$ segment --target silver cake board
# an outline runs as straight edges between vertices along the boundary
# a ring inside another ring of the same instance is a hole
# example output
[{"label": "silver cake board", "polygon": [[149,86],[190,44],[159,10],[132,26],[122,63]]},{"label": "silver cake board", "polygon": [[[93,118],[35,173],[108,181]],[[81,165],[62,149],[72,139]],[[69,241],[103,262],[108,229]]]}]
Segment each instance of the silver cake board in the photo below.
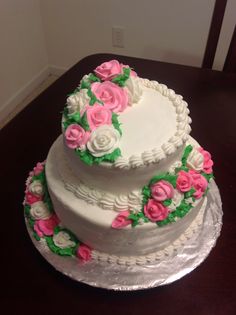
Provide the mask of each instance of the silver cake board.
[{"label": "silver cake board", "polygon": [[207,204],[202,227],[176,252],[171,255],[165,257],[159,261],[144,265],[137,265],[127,266],[94,260],[84,263],[80,262],[76,257],[65,257],[59,256],[50,251],[44,239],[38,241],[34,238],[32,230],[27,226],[28,231],[34,245],[41,254],[55,269],[74,280],[96,287],[124,291],[128,291],[152,288],[163,285],[169,284],[181,278],[191,272],[205,260],[216,243],[218,237],[219,237],[222,225],[222,205],[219,191],[214,181],[210,183],[207,199]]}]

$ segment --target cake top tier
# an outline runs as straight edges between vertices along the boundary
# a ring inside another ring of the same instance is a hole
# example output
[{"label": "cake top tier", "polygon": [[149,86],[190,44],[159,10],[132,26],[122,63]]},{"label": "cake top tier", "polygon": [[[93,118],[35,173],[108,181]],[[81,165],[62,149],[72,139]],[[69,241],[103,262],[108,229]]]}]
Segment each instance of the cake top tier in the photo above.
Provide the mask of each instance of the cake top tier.
[{"label": "cake top tier", "polygon": [[91,73],[83,77],[78,87],[68,98],[66,107],[63,116],[63,131],[66,145],[76,153],[81,160],[87,164],[101,164],[108,167],[134,168],[149,164],[158,162],[175,151],[184,144],[190,131],[189,121],[187,104],[182,97],[158,82],[140,78],[129,66],[121,64],[115,59],[100,65]]}]

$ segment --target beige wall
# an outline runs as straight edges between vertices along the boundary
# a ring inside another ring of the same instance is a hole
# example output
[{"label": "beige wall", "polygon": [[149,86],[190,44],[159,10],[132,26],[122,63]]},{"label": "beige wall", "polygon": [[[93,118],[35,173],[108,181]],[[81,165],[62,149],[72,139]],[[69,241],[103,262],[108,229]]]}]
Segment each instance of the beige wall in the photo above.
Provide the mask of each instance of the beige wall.
[{"label": "beige wall", "polygon": [[47,71],[48,60],[46,50],[41,18],[40,13],[39,0],[1,0],[0,5],[0,37],[1,41],[0,56],[0,116],[6,115],[17,103],[23,99],[31,88],[40,83],[45,77]]},{"label": "beige wall", "polygon": [[[170,0],[101,0],[97,1],[93,0],[80,1],[76,0],[41,0],[41,9],[48,53],[49,63],[58,67],[67,68],[71,66],[85,56],[91,54],[98,52],[110,52],[189,65],[200,66],[202,61],[214,6],[215,0],[180,0],[176,1]],[[125,33],[125,48],[112,48],[111,35],[112,26],[119,26],[124,27]]]},{"label": "beige wall", "polygon": [[[214,7],[215,0],[116,0],[0,0],[0,37],[1,41],[0,58],[0,120],[5,116],[52,71],[60,74],[87,55],[102,52],[108,52],[182,64],[196,66],[201,66]],[[214,68],[221,70],[226,56],[235,21],[236,8],[235,0],[228,0],[224,21],[214,64]],[[116,48],[112,46],[112,26],[124,27],[124,48]]]}]

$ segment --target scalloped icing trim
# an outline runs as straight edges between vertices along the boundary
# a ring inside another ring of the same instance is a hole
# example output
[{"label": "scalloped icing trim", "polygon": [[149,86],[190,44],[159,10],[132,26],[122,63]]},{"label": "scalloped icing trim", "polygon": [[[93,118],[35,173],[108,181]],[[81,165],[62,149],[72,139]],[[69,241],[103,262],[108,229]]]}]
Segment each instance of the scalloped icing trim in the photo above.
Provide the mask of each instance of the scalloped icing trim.
[{"label": "scalloped icing trim", "polygon": [[121,265],[125,265],[129,266],[136,265],[144,265],[156,262],[161,260],[169,256],[176,254],[180,248],[186,244],[186,242],[194,236],[194,234],[197,234],[201,228],[207,202],[207,197],[205,197],[201,208],[196,218],[182,235],[170,245],[164,249],[147,255],[133,256],[121,256],[111,255],[94,250],[92,252],[92,259],[98,260],[103,262],[114,263]]},{"label": "scalloped icing trim", "polygon": [[[74,194],[77,198],[81,199],[90,204],[96,205],[105,210],[122,211],[125,209],[128,210],[140,210],[142,206],[142,189],[138,190],[131,191],[130,193],[126,194],[115,195],[111,193],[108,193],[98,189],[95,189],[86,185],[73,175],[73,173],[70,167],[64,158],[62,156],[56,161],[58,170],[62,181],[66,190],[67,190]],[[170,167],[169,171],[171,171],[175,164],[175,163]],[[71,183],[74,181],[76,184]],[[60,170],[63,169],[63,172]]]},{"label": "scalloped icing trim", "polygon": [[[172,255],[177,252],[178,249],[185,245],[188,240],[193,237],[193,236],[200,228],[202,224],[206,206],[207,202],[207,197],[204,197],[202,205],[197,216],[194,220],[182,235],[177,239],[173,243],[162,250],[146,255],[132,256],[121,256],[111,255],[97,251],[94,248],[91,253],[91,258],[96,260],[111,263],[116,263],[122,265],[126,265],[128,266],[137,264],[138,265],[143,265],[157,261],[162,260],[166,256]],[[26,182],[26,187],[28,187],[31,181],[33,175],[31,173]],[[35,238],[40,242],[46,242],[45,235],[43,237]],[[28,204],[31,209],[33,202],[30,204],[26,202],[26,195],[23,203],[24,205]],[[52,250],[48,243],[47,244],[49,249],[50,249],[55,253],[62,255],[62,253]],[[63,226],[57,223],[58,227],[60,225],[61,230],[63,230]],[[69,256],[74,256],[71,251]],[[28,220],[28,224],[32,229],[32,227]],[[54,228],[53,236],[56,233]],[[51,209],[52,213],[55,213],[54,210]],[[69,229],[67,233],[72,233]],[[68,252],[64,255],[68,256]]]},{"label": "scalloped icing trim", "polygon": [[187,141],[189,134],[191,130],[190,124],[192,121],[189,115],[188,103],[184,101],[181,95],[176,94],[174,90],[170,89],[164,84],[160,84],[156,81],[151,81],[147,79],[139,78],[141,84],[146,87],[153,89],[157,91],[162,95],[168,98],[172,103],[176,111],[177,129],[175,133],[166,143],[162,144],[160,149],[155,148],[151,150],[145,151],[140,155],[133,155],[128,158],[119,157],[112,165],[117,168],[123,169],[138,168],[152,163],[156,163],[162,160],[168,156],[172,154],[182,145]]}]

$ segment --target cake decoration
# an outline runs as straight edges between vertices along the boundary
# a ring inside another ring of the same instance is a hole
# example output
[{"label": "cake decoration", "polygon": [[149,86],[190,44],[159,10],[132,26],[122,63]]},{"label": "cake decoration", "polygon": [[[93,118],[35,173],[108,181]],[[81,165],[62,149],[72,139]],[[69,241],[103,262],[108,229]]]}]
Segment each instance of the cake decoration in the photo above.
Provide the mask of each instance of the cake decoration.
[{"label": "cake decoration", "polygon": [[167,173],[155,176],[150,180],[149,184],[143,187],[142,192],[142,201],[143,205],[141,211],[124,211],[117,216],[112,223],[112,227],[120,229],[130,224],[134,227],[149,222],[154,222],[159,226],[163,226],[170,223],[175,222],[177,218],[181,218],[185,216],[196,203],[197,200],[205,196],[208,186],[208,184],[213,177],[212,168],[213,164],[210,153],[201,148],[195,149],[192,145],[188,145],[184,150],[180,165],[174,169],[173,174]]},{"label": "cake decoration", "polygon": [[[135,80],[137,74],[128,66],[123,65],[116,60],[111,60],[110,62],[106,62],[96,68],[94,72],[83,77],[79,87],[67,98],[67,105],[64,110],[63,119],[63,126],[66,145],[75,151],[82,161],[89,165],[101,163],[103,161],[113,163],[121,154],[118,141],[122,133],[120,126],[119,118],[118,114],[122,113],[126,108],[139,100],[142,93],[139,82]],[[95,146],[100,148],[97,150],[93,147]]]},{"label": "cake decoration", "polygon": [[[138,77],[130,67],[113,60],[102,64],[83,77],[79,85],[72,94],[68,96],[62,119],[62,135],[57,139],[50,149],[46,162],[38,163],[30,174],[26,184],[24,207],[26,220],[36,240],[40,241],[54,253],[63,256],[75,257],[83,261],[98,259],[104,262],[127,264],[144,264],[155,261],[179,248],[202,224],[207,204],[207,194],[213,175],[212,169],[213,163],[210,153],[206,151],[189,135],[191,121],[187,104],[182,97],[163,84]],[[142,124],[144,116],[147,124]]]},{"label": "cake decoration", "polygon": [[33,235],[36,240],[45,240],[50,250],[55,253],[62,256],[76,256],[83,261],[89,261],[91,258],[91,248],[78,241],[78,240],[73,233],[67,229],[61,226],[61,223],[53,208],[47,188],[47,184],[45,174],[45,162],[41,163],[38,163],[30,173],[26,183],[25,198],[23,203],[24,205],[24,210],[26,219],[33,232]]}]

